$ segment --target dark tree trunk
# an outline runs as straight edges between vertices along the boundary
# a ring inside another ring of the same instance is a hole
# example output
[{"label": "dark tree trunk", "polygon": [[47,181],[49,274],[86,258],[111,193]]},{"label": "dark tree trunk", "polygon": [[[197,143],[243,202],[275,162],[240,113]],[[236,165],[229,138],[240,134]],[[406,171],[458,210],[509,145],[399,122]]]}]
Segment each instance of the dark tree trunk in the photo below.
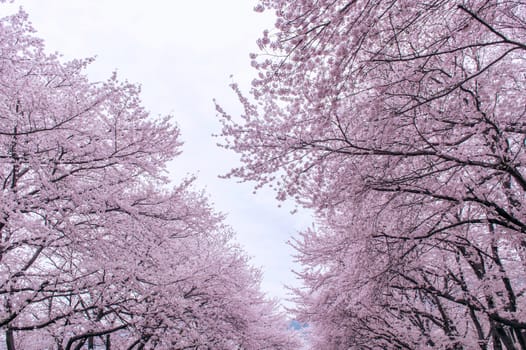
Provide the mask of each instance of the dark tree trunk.
[{"label": "dark tree trunk", "polygon": [[8,328],[6,331],[6,342],[7,350],[16,350],[15,345],[14,337],[14,333],[12,329]]}]

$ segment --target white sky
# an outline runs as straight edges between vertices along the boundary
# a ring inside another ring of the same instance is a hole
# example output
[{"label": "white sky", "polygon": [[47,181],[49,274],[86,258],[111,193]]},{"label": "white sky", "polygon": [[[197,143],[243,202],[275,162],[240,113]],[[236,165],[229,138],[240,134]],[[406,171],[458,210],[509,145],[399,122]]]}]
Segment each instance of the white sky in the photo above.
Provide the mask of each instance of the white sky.
[{"label": "white sky", "polygon": [[92,80],[103,80],[110,76],[112,71],[117,70],[119,77],[142,85],[143,104],[153,115],[173,114],[181,129],[184,142],[183,155],[176,159],[171,170],[175,180],[189,173],[198,175],[197,187],[207,191],[216,209],[228,214],[227,222],[237,233],[237,239],[252,258],[253,265],[263,268],[264,276],[262,288],[270,296],[284,300],[288,293],[282,284],[297,285],[293,272],[293,250],[285,244],[292,234],[309,224],[308,214],[289,215],[290,208],[280,208],[269,190],[252,195],[252,184],[239,184],[232,180],[221,180],[216,177],[237,164],[237,156],[215,146],[218,141],[210,135],[220,131],[213,102],[214,98],[228,111],[235,115],[242,110],[228,84],[234,79],[246,92],[254,72],[250,66],[248,54],[257,51],[256,41],[263,29],[273,27],[273,17],[268,14],[258,14],[252,11],[256,1],[238,0],[152,0],[146,1],[118,0],[16,0],[12,8],[23,7],[37,31],[37,35],[45,40],[48,52],[57,51],[68,58],[98,57],[88,71]]}]

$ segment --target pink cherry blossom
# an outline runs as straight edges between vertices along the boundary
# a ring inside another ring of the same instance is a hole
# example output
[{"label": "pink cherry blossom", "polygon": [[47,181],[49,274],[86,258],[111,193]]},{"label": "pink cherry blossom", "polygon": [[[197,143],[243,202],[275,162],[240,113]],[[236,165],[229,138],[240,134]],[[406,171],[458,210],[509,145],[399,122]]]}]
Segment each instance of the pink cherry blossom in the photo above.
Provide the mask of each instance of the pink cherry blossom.
[{"label": "pink cherry blossom", "polygon": [[7,350],[75,349],[296,349],[298,342],[288,331],[285,319],[259,289],[260,272],[250,266],[247,257],[232,241],[233,232],[223,223],[223,216],[212,209],[204,194],[195,191],[192,177],[177,185],[168,182],[166,164],[182,152],[179,131],[171,116],[153,118],[141,104],[139,87],[113,76],[103,83],[91,83],[83,72],[92,59],[65,61],[44,51],[43,41],[35,36],[24,11],[0,20],[0,204],[0,325]]},{"label": "pink cherry blossom", "polygon": [[255,76],[249,98],[234,85],[245,112],[239,118],[222,112],[224,147],[240,153],[242,165],[228,174],[260,186],[273,185],[279,200],[295,199],[299,205],[316,211],[317,226],[303,233],[292,243],[304,268],[298,272],[306,286],[296,291],[299,317],[310,325],[311,349],[526,349],[526,215],[524,200],[526,194],[525,107],[526,6],[519,2],[452,0],[425,2],[400,0],[357,1],[261,0],[259,5],[277,12],[276,30],[262,36],[272,41],[263,46],[266,52],[254,60]]}]

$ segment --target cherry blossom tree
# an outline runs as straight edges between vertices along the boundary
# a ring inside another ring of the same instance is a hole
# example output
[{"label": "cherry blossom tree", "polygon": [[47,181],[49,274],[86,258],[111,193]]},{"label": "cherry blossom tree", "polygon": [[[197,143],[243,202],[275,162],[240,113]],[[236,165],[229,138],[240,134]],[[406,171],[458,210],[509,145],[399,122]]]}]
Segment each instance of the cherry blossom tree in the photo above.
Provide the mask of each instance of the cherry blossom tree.
[{"label": "cherry blossom tree", "polygon": [[358,1],[261,1],[255,10],[276,10],[276,30],[264,32],[259,42],[262,52],[251,57],[257,73],[249,99],[233,84],[244,107],[242,118],[234,118],[218,107],[223,123],[224,146],[241,154],[242,165],[228,175],[276,188],[278,199],[294,198],[298,204],[315,210],[318,223],[317,229],[303,233],[295,243],[306,289],[298,290],[299,315],[312,326],[314,348],[340,349],[361,348],[526,349],[525,255],[526,251],[524,199],[525,192],[524,57],[526,46],[526,7],[520,2],[449,0],[422,2],[398,0]]},{"label": "cherry blossom tree", "polygon": [[295,349],[298,343],[287,331],[285,319],[259,290],[259,271],[251,268],[245,255],[232,241],[232,232],[223,222],[223,217],[210,207],[204,194],[194,191],[191,177],[178,185],[170,184],[165,165],[180,153],[179,131],[170,116],[154,118],[142,107],[137,86],[117,79],[116,75],[101,83],[91,83],[82,71],[92,59],[63,62],[58,55],[45,53],[42,39],[37,39],[24,11],[0,19],[0,183],[2,187],[0,213],[0,321],[7,349],[195,349]]}]

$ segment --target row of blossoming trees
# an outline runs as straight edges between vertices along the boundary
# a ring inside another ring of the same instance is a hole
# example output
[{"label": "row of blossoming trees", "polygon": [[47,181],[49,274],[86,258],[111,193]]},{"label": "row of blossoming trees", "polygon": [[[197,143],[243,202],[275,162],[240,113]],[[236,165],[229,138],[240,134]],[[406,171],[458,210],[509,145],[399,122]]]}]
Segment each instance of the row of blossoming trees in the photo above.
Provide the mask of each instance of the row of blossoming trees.
[{"label": "row of blossoming trees", "polygon": [[313,349],[526,349],[526,3],[519,1],[477,0],[297,0],[261,0],[256,10],[274,10],[277,15],[276,30],[264,33],[259,42],[262,52],[252,57],[258,76],[254,81],[250,100],[234,85],[245,108],[242,118],[232,118],[218,108],[223,117],[225,146],[241,154],[243,164],[229,175],[276,188],[279,199],[294,198],[299,205],[315,210],[318,224],[293,243],[304,267],[300,274],[306,287],[296,291],[299,315],[309,324]]},{"label": "row of blossoming trees", "polygon": [[168,118],[153,119],[141,106],[138,87],[112,77],[104,83],[90,83],[82,72],[90,60],[79,60],[63,63],[54,55],[45,54],[41,40],[36,38],[24,12],[0,19],[0,254],[0,325],[7,350],[83,349],[294,349],[296,343],[288,334],[285,322],[259,290],[259,272],[250,267],[244,254],[231,241],[232,232],[222,222],[222,216],[212,210],[203,195],[191,190],[191,178],[176,186],[169,184],[165,169],[166,163],[180,153],[179,131]]}]

